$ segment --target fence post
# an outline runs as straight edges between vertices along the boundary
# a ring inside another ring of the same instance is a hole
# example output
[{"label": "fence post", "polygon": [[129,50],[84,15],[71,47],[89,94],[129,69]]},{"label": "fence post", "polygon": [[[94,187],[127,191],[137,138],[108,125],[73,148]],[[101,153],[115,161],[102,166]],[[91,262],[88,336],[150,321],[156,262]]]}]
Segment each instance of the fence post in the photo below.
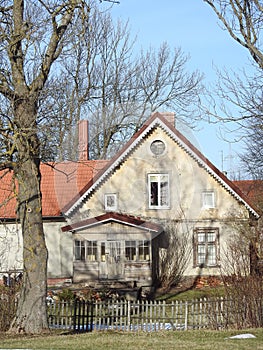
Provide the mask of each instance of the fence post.
[{"label": "fence post", "polygon": [[91,310],[90,317],[90,332],[94,331],[93,330],[93,324],[94,310],[94,303],[92,300],[90,303]]},{"label": "fence post", "polygon": [[126,302],[128,303],[127,306],[127,319],[128,329],[130,330],[131,315],[131,308],[130,301]]},{"label": "fence post", "polygon": [[188,328],[188,303],[186,300],[185,305],[185,330],[189,329]]},{"label": "fence post", "polygon": [[76,316],[77,312],[77,302],[78,301],[74,300],[74,307],[73,322],[73,330],[76,331],[76,322],[77,314]]}]

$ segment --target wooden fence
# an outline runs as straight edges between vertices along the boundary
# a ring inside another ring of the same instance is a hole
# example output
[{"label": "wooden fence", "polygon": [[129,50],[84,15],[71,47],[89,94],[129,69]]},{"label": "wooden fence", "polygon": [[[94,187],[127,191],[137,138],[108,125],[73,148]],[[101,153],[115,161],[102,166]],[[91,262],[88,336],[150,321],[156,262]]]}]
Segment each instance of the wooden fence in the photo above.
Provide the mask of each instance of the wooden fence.
[{"label": "wooden fence", "polygon": [[[245,319],[244,311],[237,307],[233,301],[221,298],[209,299],[205,299],[194,300],[186,302],[180,301],[171,302],[159,301],[142,301],[138,302],[126,301],[72,302],[53,303],[48,305],[49,325],[53,328],[57,327],[71,329],[77,331],[106,330],[111,329],[127,331],[152,331],[165,330],[210,329],[222,329],[231,327],[235,327]],[[258,311],[262,320],[262,304]]]}]

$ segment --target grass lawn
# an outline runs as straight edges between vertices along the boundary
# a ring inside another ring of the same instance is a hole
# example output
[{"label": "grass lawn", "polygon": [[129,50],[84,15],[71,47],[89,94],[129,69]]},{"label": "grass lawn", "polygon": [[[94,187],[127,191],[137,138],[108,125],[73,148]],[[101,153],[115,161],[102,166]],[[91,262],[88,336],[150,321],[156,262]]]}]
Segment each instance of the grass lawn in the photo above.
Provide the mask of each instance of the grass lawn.
[{"label": "grass lawn", "polygon": [[185,291],[178,292],[172,291],[165,294],[160,295],[155,299],[160,300],[164,300],[168,302],[171,301],[187,301],[195,299],[205,298],[218,297],[224,297],[225,295],[225,289],[222,287],[212,288],[206,287],[208,288],[197,289],[193,289]]},{"label": "grass lawn", "polygon": [[[82,334],[62,334],[39,336],[13,336],[2,333],[0,336],[0,349],[47,349],[80,350],[85,349],[100,350],[104,349],[111,350],[121,350],[126,349],[133,350],[151,350],[155,349],[159,350],[182,349],[192,349],[196,350],[205,349],[209,350],[213,349],[218,350],[240,350],[263,349],[263,329],[252,329],[254,330],[242,331],[187,331],[177,332],[169,331],[146,333],[141,332],[135,333],[113,332],[97,332]],[[257,337],[254,339],[228,339],[231,335],[250,333]]]}]

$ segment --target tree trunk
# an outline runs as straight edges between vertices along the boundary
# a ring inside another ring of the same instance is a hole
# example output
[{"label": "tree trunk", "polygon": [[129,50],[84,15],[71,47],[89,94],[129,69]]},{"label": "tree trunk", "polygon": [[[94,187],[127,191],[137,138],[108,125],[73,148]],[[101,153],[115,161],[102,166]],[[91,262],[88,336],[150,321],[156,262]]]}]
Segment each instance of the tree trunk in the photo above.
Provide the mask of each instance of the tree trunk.
[{"label": "tree trunk", "polygon": [[18,193],[18,211],[23,237],[23,256],[24,268],[22,288],[19,298],[17,312],[10,328],[10,332],[39,333],[48,328],[46,305],[47,279],[47,250],[45,242],[42,218],[42,208],[40,186],[41,175],[40,177],[39,145],[37,137],[35,102],[25,101],[16,108],[16,121],[17,135],[15,135],[17,154],[15,173],[19,188]]}]

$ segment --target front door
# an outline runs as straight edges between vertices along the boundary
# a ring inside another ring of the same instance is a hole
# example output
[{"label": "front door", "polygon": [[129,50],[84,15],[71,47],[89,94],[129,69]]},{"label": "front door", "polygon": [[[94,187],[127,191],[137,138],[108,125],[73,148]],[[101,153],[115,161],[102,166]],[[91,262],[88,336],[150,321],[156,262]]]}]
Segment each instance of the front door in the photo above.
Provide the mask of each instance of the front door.
[{"label": "front door", "polygon": [[124,266],[123,262],[124,258],[123,245],[121,241],[107,241],[101,243],[101,250],[104,254],[105,252],[105,257],[101,259],[100,270],[100,272],[101,278],[114,279],[119,279],[124,276],[123,275],[124,271]]}]

